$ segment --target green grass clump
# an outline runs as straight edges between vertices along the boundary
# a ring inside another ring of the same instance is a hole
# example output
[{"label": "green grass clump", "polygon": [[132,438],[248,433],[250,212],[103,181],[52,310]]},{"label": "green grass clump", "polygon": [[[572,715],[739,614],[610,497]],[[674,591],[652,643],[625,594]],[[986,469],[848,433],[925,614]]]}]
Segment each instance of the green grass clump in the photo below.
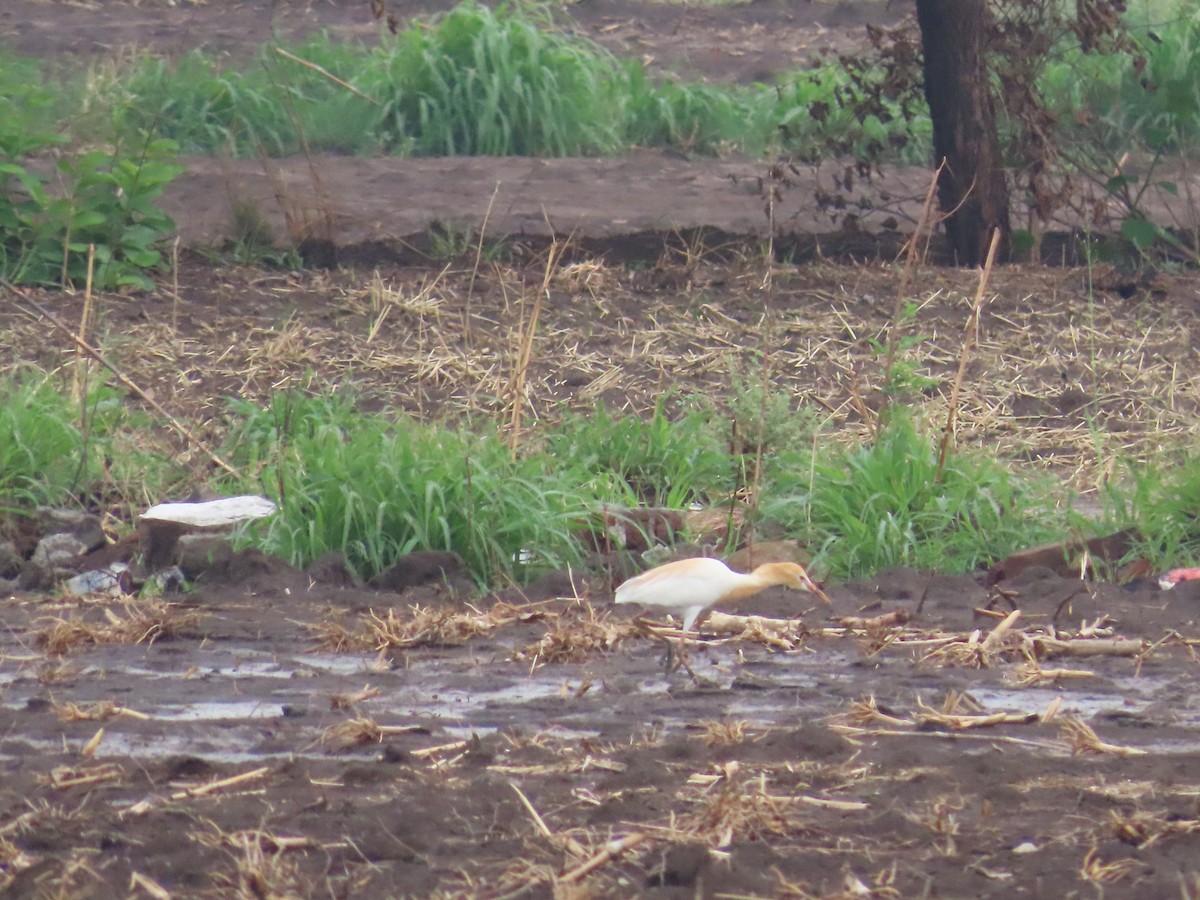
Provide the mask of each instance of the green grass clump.
[{"label": "green grass clump", "polygon": [[[619,60],[598,44],[555,25],[544,8],[523,1],[488,7],[468,0],[444,13],[370,46],[318,34],[296,45],[267,44],[252,64],[237,71],[199,50],[169,62],[147,57],[99,78],[81,100],[79,86],[55,77],[41,63],[0,52],[0,122],[25,131],[72,133],[88,144],[151,133],[177,142],[184,153],[284,156],[302,152],[422,155],[609,155],[640,147],[668,147],[695,153],[786,154],[807,161],[846,158],[919,164],[929,161],[931,126],[920,97],[893,84],[884,66],[827,59],[769,85],[707,84],[651,77],[638,61]],[[1051,102],[1056,142],[1097,142],[1111,153],[1129,149],[1131,134],[1153,152],[1173,152],[1200,138],[1200,17],[1185,11],[1147,10],[1128,16],[1139,52],[1084,53],[1065,40],[1051,51],[1038,79],[1038,91]],[[279,51],[322,67],[333,79]],[[103,134],[106,117],[116,123],[111,134]]]},{"label": "green grass clump", "polygon": [[639,64],[629,63],[625,69],[625,94],[623,132],[627,145],[645,147],[670,147],[701,154],[712,154],[737,148],[751,155],[760,155],[775,138],[765,120],[770,108],[770,98],[757,89],[728,86],[690,84],[675,80],[654,81]]},{"label": "green grass clump", "polygon": [[1108,532],[1131,528],[1135,535],[1130,557],[1148,560],[1153,570],[1160,572],[1170,568],[1200,564],[1200,455],[1192,454],[1169,465],[1126,463],[1120,476],[1105,483],[1100,495],[1103,514],[1099,527]]},{"label": "green grass clump", "polygon": [[[262,48],[254,65],[246,71],[223,69],[206,53],[197,49],[173,61],[146,57],[113,87],[122,99],[116,113],[119,134],[155,133],[176,142],[186,154],[225,153],[235,156],[284,156],[299,153],[306,146],[314,152],[371,152],[380,148],[371,136],[377,131],[379,109],[308,67],[282,56],[273,44]],[[292,54],[322,67],[337,77],[353,78],[363,67],[365,52],[358,44],[333,41],[323,32],[289,49]]]},{"label": "green grass clump", "polygon": [[120,507],[127,513],[159,500],[173,473],[169,462],[149,449],[159,443],[154,436],[162,430],[124,406],[122,393],[103,383],[93,385],[82,405],[51,376],[28,370],[0,377],[0,509],[11,512],[42,505],[58,505],[74,502]]},{"label": "green grass clump", "polygon": [[660,398],[648,420],[630,415],[615,417],[601,404],[592,413],[568,415],[561,424],[546,435],[547,453],[578,483],[586,486],[598,500],[633,505],[665,506],[676,509],[728,493],[732,485],[733,463],[711,430],[707,416],[698,411],[688,412],[673,421],[666,413],[666,398]]},{"label": "green grass clump", "polygon": [[[597,43],[559,29],[542,8],[526,3],[502,4],[494,9],[466,0],[449,11],[369,47],[319,34],[296,46],[264,46],[255,64],[243,71],[226,70],[212,57],[197,50],[173,62],[147,58],[118,80],[108,93],[121,99],[115,116],[121,133],[150,131],[177,142],[185,153],[283,156],[303,151],[413,155],[613,155],[638,147],[669,147],[705,154],[740,151],[754,156],[782,150],[811,158],[906,144],[914,131],[927,136],[929,129],[874,115],[861,116],[835,101],[857,90],[838,63],[830,61],[773,85],[715,85],[651,78],[639,62],[619,60]],[[354,90],[278,52],[283,51],[319,66]],[[905,158],[916,159],[929,145],[917,140]],[[810,113],[819,107],[829,111],[820,117]]]},{"label": "green grass clump", "polygon": [[409,145],[417,155],[515,155],[558,156],[608,154],[622,149],[619,130],[620,85],[613,75],[621,70],[615,59],[597,45],[556,32],[529,8],[502,6],[495,11],[469,0],[455,7],[430,28],[415,27],[404,32],[396,43],[381,47],[381,61],[359,85],[385,105],[381,124],[391,146]]},{"label": "green grass clump", "polygon": [[87,456],[84,437],[78,426],[79,407],[45,377],[18,373],[0,378],[0,508],[8,509],[65,502],[88,478],[97,475],[95,458]]},{"label": "green grass clump", "polygon": [[939,571],[968,572],[1023,547],[1031,546],[1061,534],[1063,517],[1054,511],[1048,493],[1037,498],[997,461],[966,453],[951,452],[938,480],[938,442],[920,431],[908,410],[897,407],[873,442],[858,447],[818,452],[808,472],[798,472],[790,488],[782,478],[774,484],[774,497],[764,504],[763,516],[820,548],[821,559],[831,572],[844,577],[864,576],[893,565]]},{"label": "green grass clump", "polygon": [[302,567],[326,551],[344,551],[349,565],[367,578],[383,570],[403,554],[420,548],[458,552],[481,584],[506,578],[520,580],[532,571],[563,566],[575,559],[578,551],[573,531],[582,521],[583,500],[564,488],[543,459],[515,458],[504,441],[491,431],[473,432],[356,411],[349,398],[288,395],[277,397],[265,411],[238,402],[227,451],[233,463],[257,474],[262,486],[281,503],[281,511],[271,519],[261,539],[263,549]]}]

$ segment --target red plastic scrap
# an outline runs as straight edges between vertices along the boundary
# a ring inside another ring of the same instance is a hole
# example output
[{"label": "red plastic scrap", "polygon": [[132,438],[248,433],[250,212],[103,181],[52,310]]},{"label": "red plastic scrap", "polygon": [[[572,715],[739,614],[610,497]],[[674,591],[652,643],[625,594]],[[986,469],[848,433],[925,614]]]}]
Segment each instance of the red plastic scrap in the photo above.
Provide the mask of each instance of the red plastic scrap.
[{"label": "red plastic scrap", "polygon": [[1166,590],[1172,588],[1181,581],[1200,580],[1200,568],[1179,568],[1170,570],[1159,577],[1159,585],[1161,589]]}]

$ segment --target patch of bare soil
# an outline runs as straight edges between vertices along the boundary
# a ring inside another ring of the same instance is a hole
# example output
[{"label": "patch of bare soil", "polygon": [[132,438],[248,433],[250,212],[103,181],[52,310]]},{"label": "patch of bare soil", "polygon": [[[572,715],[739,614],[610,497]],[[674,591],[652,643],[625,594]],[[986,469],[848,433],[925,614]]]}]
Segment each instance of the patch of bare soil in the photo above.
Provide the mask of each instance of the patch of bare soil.
[{"label": "patch of bare soil", "polygon": [[[911,0],[859,0],[776,2],[769,0],[711,5],[627,0],[586,0],[549,9],[554,19],[622,56],[640,59],[652,71],[665,70],[689,77],[766,82],[804,65],[814,55],[862,45],[864,24],[891,25],[913,10]],[[102,2],[71,2],[67,0],[7,0],[0,12],[0,40],[27,56],[111,56],[128,50],[172,56],[197,48],[238,61],[248,60],[261,45],[273,39],[300,40],[320,30],[369,45],[378,41],[383,26],[373,18],[368,0],[291,0],[285,3],[256,0],[109,0]],[[399,29],[407,27],[414,19],[453,7],[455,0],[410,0],[386,4]]]}]

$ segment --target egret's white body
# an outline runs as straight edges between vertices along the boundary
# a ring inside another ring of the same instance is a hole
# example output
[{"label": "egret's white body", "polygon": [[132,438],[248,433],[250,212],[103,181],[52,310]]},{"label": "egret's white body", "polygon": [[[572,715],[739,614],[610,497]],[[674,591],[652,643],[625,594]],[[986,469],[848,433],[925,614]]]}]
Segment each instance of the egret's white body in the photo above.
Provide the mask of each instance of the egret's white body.
[{"label": "egret's white body", "polygon": [[783,585],[813,593],[828,604],[828,598],[811,579],[802,566],[794,563],[767,563],[746,574],[733,571],[722,561],[711,558],[690,558],[662,565],[626,581],[616,589],[615,603],[633,603],[682,615],[684,633],[689,632],[700,617],[713,606],[719,603],[751,596],[769,587]]}]

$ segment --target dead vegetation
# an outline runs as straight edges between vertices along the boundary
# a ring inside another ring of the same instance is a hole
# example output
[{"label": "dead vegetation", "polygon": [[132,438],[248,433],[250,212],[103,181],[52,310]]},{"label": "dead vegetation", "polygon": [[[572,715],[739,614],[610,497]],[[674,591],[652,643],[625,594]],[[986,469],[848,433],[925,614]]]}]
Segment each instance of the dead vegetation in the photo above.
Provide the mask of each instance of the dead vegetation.
[{"label": "dead vegetation", "polygon": [[[345,370],[366,374],[364,403],[385,402],[421,416],[513,415],[514,390],[521,396],[522,419],[554,417],[564,406],[587,410],[599,399],[632,412],[648,412],[667,389],[719,398],[727,392],[730,367],[763,348],[763,316],[787,351],[787,363],[772,374],[772,388],[828,415],[827,432],[849,439],[858,437],[884,383],[884,366],[873,347],[897,346],[895,313],[896,271],[890,266],[775,268],[770,290],[763,289],[761,260],[752,255],[733,261],[700,246],[677,258],[669,256],[643,275],[555,249],[518,264],[467,259],[397,271],[274,273],[229,268],[210,290],[207,270],[186,267],[179,275],[189,300],[173,323],[133,318],[97,347],[135,383],[205,434],[219,422],[219,395],[232,393],[263,404],[282,389],[339,383]],[[1141,458],[1187,436],[1200,406],[1196,367],[1175,364],[1192,352],[1186,336],[1196,327],[1186,315],[1107,294],[1101,279],[1066,270],[1016,269],[993,273],[968,356],[963,354],[964,327],[973,315],[979,279],[974,273],[923,269],[917,262],[902,300],[914,309],[900,361],[955,391],[924,402],[931,422],[951,421],[957,443],[1052,468],[1083,489],[1109,474],[1119,451]],[[46,366],[70,362],[71,346],[46,346],[43,324],[12,314],[0,316],[0,341],[13,348],[39,348]],[[1191,275],[1159,276],[1163,290],[1189,294]],[[122,310],[103,297],[95,299],[95,317],[120,316]],[[66,321],[79,321],[73,298],[54,299]],[[276,312],[280,297],[293,298],[294,312],[281,320]],[[204,379],[180,379],[178,372],[204,372]],[[325,298],[331,298],[339,315],[330,321]],[[1098,454],[1096,432],[1106,439]]]},{"label": "dead vegetation", "polygon": [[387,737],[425,730],[420,726],[393,726],[381,725],[368,717],[358,717],[338,724],[326,730],[320,740],[321,744],[335,750],[343,750],[367,744],[381,744]]},{"label": "dead vegetation", "polygon": [[438,607],[411,606],[404,614],[390,607],[381,614],[372,609],[361,617],[353,628],[334,622],[323,622],[308,626],[317,638],[319,649],[337,652],[372,650],[382,652],[425,646],[458,646],[473,638],[487,635],[506,625],[539,621],[553,614],[546,611],[543,604],[516,605],[499,601],[485,611],[469,605],[465,611],[450,606]]},{"label": "dead vegetation", "polygon": [[198,626],[202,616],[198,611],[155,599],[142,599],[125,602],[117,608],[105,607],[102,612],[102,621],[95,621],[94,616],[75,613],[65,618],[53,617],[34,634],[34,643],[50,656],[62,656],[82,646],[114,643],[151,644],[157,641],[175,638]]}]

